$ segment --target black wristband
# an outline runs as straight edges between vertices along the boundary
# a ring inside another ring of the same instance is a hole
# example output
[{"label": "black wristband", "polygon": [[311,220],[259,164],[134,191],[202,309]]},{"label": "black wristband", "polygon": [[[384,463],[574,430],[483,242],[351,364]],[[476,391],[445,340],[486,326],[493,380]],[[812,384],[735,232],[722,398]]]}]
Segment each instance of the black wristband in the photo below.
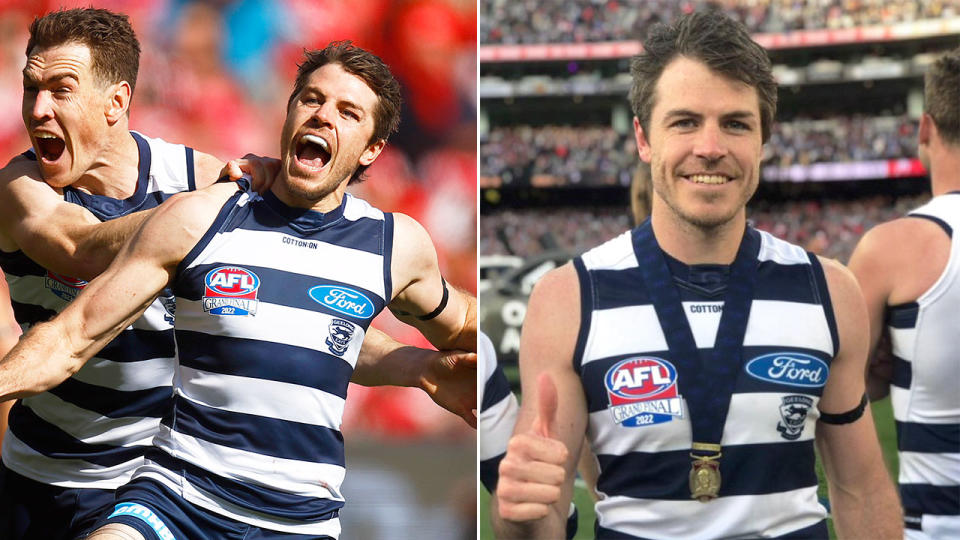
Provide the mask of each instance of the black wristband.
[{"label": "black wristband", "polygon": [[864,394],[859,404],[853,409],[843,413],[833,414],[820,412],[819,420],[827,424],[838,425],[848,424],[853,422],[860,418],[863,414],[868,401],[867,395]]}]

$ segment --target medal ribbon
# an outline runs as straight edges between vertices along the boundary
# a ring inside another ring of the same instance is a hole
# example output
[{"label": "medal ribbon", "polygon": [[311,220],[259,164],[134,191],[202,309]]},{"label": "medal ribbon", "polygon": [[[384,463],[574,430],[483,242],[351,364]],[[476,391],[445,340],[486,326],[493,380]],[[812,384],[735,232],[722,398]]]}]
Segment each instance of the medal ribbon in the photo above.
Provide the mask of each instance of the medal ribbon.
[{"label": "medal ribbon", "polygon": [[[742,346],[752,302],[758,264],[757,260],[760,244],[759,234],[746,228],[729,275],[720,322],[714,346],[710,354],[701,355],[684,311],[678,288],[674,282],[664,255],[654,235],[649,218],[638,229],[634,236],[634,248],[647,289],[659,319],[678,374],[678,384],[680,392],[686,401],[692,429],[693,454],[704,456],[717,454],[734,386],[743,361]],[[718,447],[712,453],[708,449],[712,444]]]}]

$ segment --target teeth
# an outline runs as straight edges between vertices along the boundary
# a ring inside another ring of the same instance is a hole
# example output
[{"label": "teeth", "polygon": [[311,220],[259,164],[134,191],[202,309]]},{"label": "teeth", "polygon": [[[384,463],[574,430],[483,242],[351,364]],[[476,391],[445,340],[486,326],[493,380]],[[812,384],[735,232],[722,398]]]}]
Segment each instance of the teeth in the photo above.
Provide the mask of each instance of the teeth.
[{"label": "teeth", "polygon": [[37,138],[44,139],[57,139],[59,138],[54,135],[46,133],[40,133],[42,134],[37,134]]},{"label": "teeth", "polygon": [[318,145],[322,147],[325,151],[329,152],[329,146],[327,142],[323,139],[314,135],[308,134],[301,137],[301,141],[313,143]]},{"label": "teeth", "polygon": [[692,181],[696,183],[707,184],[723,184],[728,180],[727,177],[718,175],[694,175],[687,177]]}]

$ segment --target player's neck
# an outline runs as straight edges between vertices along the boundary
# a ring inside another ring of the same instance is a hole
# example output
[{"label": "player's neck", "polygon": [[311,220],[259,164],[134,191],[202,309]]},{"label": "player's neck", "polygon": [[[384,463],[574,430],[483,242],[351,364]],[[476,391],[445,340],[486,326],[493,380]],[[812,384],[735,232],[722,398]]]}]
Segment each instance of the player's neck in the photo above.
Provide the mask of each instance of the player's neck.
[{"label": "player's neck", "polygon": [[738,215],[726,223],[710,228],[700,227],[690,223],[669,212],[653,212],[651,216],[652,225],[658,244],[667,254],[688,265],[701,264],[731,264],[735,258],[742,239],[745,225],[745,211],[741,210]]},{"label": "player's neck", "polygon": [[345,196],[346,189],[348,182],[346,181],[341,182],[334,190],[324,195],[318,200],[314,200],[305,196],[290,187],[282,173],[272,184],[270,190],[281,202],[290,207],[309,209],[317,212],[326,213],[334,210],[340,206]]},{"label": "player's neck", "polygon": [[135,193],[139,176],[139,148],[135,140],[126,128],[113,130],[110,135],[102,142],[91,165],[72,186],[90,194],[107,196],[118,199],[126,199]]},{"label": "player's neck", "polygon": [[956,171],[960,171],[960,144],[955,147],[949,147],[931,163],[930,169],[931,189],[934,196],[936,196],[955,191],[960,191],[960,174]]}]

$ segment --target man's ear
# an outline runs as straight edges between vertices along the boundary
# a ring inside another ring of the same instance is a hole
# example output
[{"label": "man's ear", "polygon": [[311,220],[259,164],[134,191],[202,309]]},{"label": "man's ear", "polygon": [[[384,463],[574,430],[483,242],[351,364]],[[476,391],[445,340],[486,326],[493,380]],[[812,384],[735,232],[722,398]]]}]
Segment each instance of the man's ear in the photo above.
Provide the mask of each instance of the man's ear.
[{"label": "man's ear", "polygon": [[367,146],[367,147],[361,155],[359,159],[359,164],[363,166],[370,166],[380,154],[385,146],[386,141],[382,139],[378,141]]},{"label": "man's ear", "polygon": [[118,121],[127,114],[132,96],[132,89],[127,81],[119,81],[121,82],[109,85],[106,91],[106,96],[107,100],[105,113],[108,123],[112,125]]},{"label": "man's ear", "polygon": [[642,161],[649,164],[651,160],[651,149],[649,143],[638,118],[634,116],[633,123],[636,143],[639,156]]},{"label": "man's ear", "polygon": [[931,138],[936,127],[931,116],[927,113],[923,113],[921,116],[917,135],[918,145],[929,145],[931,141]]}]

